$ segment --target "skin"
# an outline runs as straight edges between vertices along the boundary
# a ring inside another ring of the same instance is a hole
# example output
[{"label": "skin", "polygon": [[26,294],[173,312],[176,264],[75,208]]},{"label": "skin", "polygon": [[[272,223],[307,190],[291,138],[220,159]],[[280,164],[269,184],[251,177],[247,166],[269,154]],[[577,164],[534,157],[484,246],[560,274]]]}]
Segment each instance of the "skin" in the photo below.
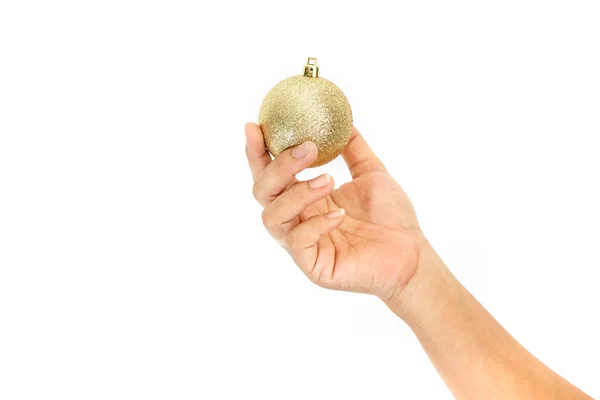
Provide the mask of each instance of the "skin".
[{"label": "skin", "polygon": [[335,190],[333,179],[325,174],[305,183],[296,180],[295,175],[311,165],[317,157],[317,148],[313,143],[307,142],[286,151],[273,160],[266,151],[262,132],[256,124],[250,123],[245,126],[247,157],[254,181],[253,195],[264,208],[262,218],[266,229],[287,252],[311,281],[324,288],[372,294],[378,297],[411,328],[444,381],[457,399],[591,399],[587,395],[541,363],[515,340],[454,277],[430,245],[421,230],[412,204],[398,183],[391,176],[355,128],[343,155],[353,179]]}]

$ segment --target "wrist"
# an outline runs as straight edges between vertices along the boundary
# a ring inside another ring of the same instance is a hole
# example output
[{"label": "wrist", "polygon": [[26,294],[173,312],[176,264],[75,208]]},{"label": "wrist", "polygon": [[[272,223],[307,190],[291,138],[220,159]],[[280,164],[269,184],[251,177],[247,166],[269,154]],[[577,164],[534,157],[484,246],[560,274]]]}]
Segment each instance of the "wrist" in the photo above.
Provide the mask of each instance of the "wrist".
[{"label": "wrist", "polygon": [[390,309],[407,323],[411,325],[426,316],[433,316],[436,309],[443,305],[438,303],[444,303],[443,297],[449,294],[452,284],[455,279],[435,251],[426,241],[418,253],[417,265],[413,275],[406,284],[396,290],[393,296],[384,302]]}]

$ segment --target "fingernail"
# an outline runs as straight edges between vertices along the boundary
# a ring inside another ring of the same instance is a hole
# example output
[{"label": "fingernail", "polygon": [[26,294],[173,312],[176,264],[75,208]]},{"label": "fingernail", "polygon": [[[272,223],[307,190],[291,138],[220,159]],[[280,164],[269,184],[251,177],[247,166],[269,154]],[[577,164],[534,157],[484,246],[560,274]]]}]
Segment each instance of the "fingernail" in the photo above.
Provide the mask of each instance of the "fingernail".
[{"label": "fingernail", "polygon": [[308,142],[305,142],[300,145],[299,145],[292,151],[292,155],[296,158],[301,158],[307,155],[308,151]]},{"label": "fingernail", "polygon": [[321,188],[327,185],[330,181],[330,176],[327,174],[318,177],[314,179],[309,182],[309,186],[312,188]]},{"label": "fingernail", "polygon": [[340,217],[345,214],[345,210],[343,209],[338,209],[340,210],[335,210],[328,213],[325,215],[330,219],[335,219]]}]

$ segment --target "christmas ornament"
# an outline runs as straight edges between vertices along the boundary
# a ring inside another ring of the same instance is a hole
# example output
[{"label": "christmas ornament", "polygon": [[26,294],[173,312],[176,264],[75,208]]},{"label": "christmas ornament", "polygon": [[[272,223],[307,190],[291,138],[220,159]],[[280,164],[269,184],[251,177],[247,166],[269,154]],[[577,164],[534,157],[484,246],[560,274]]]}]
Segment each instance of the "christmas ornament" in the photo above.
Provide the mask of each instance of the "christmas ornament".
[{"label": "christmas ornament", "polygon": [[264,99],[259,112],[259,124],[263,132],[267,149],[274,156],[289,148],[307,141],[315,143],[319,151],[317,160],[311,167],[320,166],[332,160],[342,152],[348,143],[352,130],[353,125],[351,108],[343,92],[331,82],[319,76],[319,69],[316,58],[308,58],[303,75],[291,77],[279,83],[270,90]]}]

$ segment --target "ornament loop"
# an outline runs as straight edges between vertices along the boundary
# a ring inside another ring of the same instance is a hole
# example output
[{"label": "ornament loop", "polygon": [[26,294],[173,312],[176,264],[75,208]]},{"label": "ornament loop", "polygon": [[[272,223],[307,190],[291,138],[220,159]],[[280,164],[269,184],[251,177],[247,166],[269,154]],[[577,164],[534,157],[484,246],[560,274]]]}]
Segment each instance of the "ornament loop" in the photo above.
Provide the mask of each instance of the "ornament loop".
[{"label": "ornament loop", "polygon": [[319,77],[319,68],[317,64],[317,59],[315,58],[309,57],[305,66],[304,71],[304,76],[308,77],[317,78]]}]

